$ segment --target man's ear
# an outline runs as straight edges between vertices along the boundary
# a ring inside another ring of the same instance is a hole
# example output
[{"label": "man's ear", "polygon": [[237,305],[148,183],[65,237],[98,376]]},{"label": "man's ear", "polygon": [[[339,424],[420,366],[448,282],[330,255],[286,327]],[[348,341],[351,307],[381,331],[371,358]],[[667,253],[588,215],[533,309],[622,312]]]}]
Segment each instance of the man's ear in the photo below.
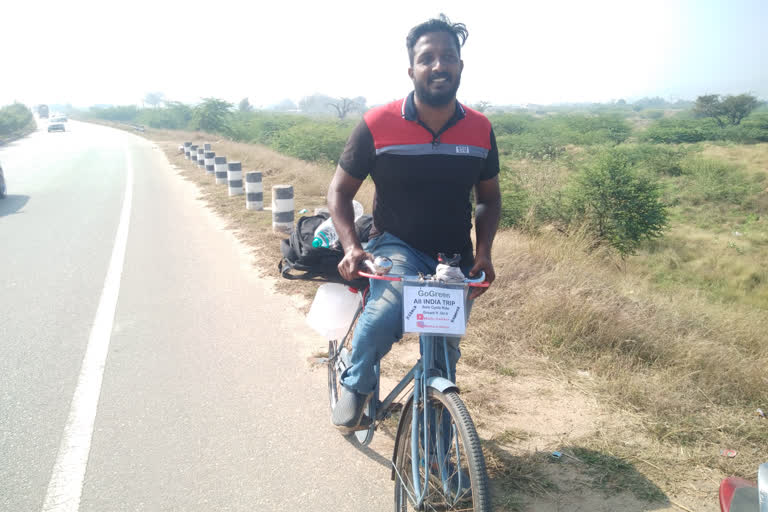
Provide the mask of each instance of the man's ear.
[{"label": "man's ear", "polygon": [[413,68],[411,67],[409,67],[408,70],[408,74],[411,79],[412,81],[414,77],[413,71]]},{"label": "man's ear", "polygon": [[460,59],[459,64],[459,73],[461,74],[463,71],[464,65],[463,60]]}]

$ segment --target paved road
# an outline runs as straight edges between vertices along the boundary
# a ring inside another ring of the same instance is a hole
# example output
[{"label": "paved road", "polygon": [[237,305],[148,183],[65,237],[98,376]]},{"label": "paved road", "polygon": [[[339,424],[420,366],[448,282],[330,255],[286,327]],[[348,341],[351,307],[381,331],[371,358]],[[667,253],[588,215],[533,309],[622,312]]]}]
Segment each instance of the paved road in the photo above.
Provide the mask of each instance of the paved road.
[{"label": "paved road", "polygon": [[[70,121],[70,132],[49,134],[41,130],[0,150],[10,196],[0,202],[0,511],[79,510],[83,511],[236,510],[391,510],[392,488],[387,465],[392,442],[380,435],[369,453],[357,451],[329,426],[323,372],[309,368],[305,359],[320,340],[304,325],[290,298],[272,293],[269,280],[258,278],[244,249],[196,199],[196,189],[177,175],[157,148],[135,135],[97,126]],[[78,480],[78,453],[83,460],[82,478]],[[94,402],[92,421],[88,423],[89,399]],[[119,225],[127,237],[121,247]]]}]

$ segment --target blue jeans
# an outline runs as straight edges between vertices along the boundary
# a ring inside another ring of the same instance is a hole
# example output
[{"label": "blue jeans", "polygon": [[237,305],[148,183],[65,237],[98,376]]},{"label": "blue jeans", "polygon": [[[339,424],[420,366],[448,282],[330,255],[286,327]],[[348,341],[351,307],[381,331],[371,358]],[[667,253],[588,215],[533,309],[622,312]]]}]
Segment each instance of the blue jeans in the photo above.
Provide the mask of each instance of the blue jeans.
[{"label": "blue jeans", "polygon": [[[397,282],[371,279],[369,294],[365,307],[359,319],[353,334],[350,365],[341,376],[341,381],[344,386],[354,390],[361,394],[367,394],[373,391],[377,382],[374,366],[385,355],[390,351],[393,344],[401,339],[403,335],[402,283]],[[369,241],[364,249],[376,256],[385,256],[391,259],[393,264],[391,273],[401,275],[434,274],[438,261],[423,252],[415,249],[393,235],[385,233]],[[450,370],[455,379],[456,364],[460,356],[459,337],[448,337],[447,342]],[[436,366],[445,373],[445,357],[442,343],[435,343],[434,350]],[[462,265],[462,270],[466,276],[470,267]],[[470,300],[465,311],[468,317],[471,307]]]}]

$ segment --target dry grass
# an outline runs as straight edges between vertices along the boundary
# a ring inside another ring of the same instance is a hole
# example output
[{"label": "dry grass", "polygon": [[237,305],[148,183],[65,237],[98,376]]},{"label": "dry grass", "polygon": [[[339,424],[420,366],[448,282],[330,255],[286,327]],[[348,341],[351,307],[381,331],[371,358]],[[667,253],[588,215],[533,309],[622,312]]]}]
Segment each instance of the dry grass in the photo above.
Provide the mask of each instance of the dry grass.
[{"label": "dry grass", "polygon": [[[605,253],[588,251],[589,239],[576,236],[566,240],[551,234],[533,238],[507,231],[499,237],[495,251],[498,280],[480,308],[474,308],[470,342],[465,353],[471,364],[504,368],[524,349],[534,349],[569,369],[584,368],[600,377],[594,389],[613,403],[616,410],[638,416],[643,431],[634,433],[646,438],[651,445],[678,453],[679,447],[688,450],[688,457],[673,457],[677,465],[685,461],[752,477],[759,462],[768,455],[768,423],[757,418],[755,408],[768,405],[768,345],[765,334],[768,330],[768,319],[762,311],[712,304],[694,295],[677,294],[672,298],[652,292],[642,280],[620,270],[620,266]],[[741,456],[727,461],[717,456],[720,447],[738,448]],[[629,447],[625,449],[626,456],[636,456]],[[670,464],[672,460],[660,460],[659,464]],[[621,439],[609,436],[613,444]],[[644,442],[637,447],[648,450]]]},{"label": "dry grass", "polygon": [[[577,233],[566,239],[547,231],[534,237],[508,230],[499,234],[493,251],[498,280],[475,308],[466,342],[462,346],[464,366],[495,370],[502,379],[518,378],[520,355],[536,353],[546,357],[544,364],[569,380],[578,370],[587,370],[596,377],[582,387],[585,393],[598,395],[625,427],[598,431],[578,445],[584,449],[614,456],[637,465],[652,482],[666,492],[676,492],[702,472],[753,477],[758,464],[768,457],[768,420],[759,420],[755,414],[756,407],[768,408],[768,318],[763,312],[708,302],[694,293],[660,294],[626,265],[603,252],[587,250],[593,245],[587,235]],[[210,178],[175,153],[182,140],[213,143],[215,152],[243,162],[244,170],[263,170],[267,205],[271,183],[293,183],[296,189],[296,209],[321,207],[333,170],[279,155],[266,148],[210,138],[200,134],[148,130],[147,136],[160,143],[186,178],[195,181],[213,209],[230,219],[240,234],[252,246],[263,269],[272,270],[279,259],[279,240],[285,236],[272,234],[268,212],[246,212],[240,199],[227,198],[225,187],[215,187]],[[488,447],[489,465],[502,502],[517,507],[520,493],[535,495],[547,492],[550,485],[542,472],[540,454],[523,459],[506,456],[494,441]],[[316,283],[281,281],[282,291],[311,297]],[[739,456],[730,460],[719,456],[719,448],[737,448]],[[366,210],[370,212],[371,184],[366,183],[362,192]],[[501,438],[509,440],[520,433],[500,431]],[[483,407],[482,403],[469,403],[472,408]]]},{"label": "dry grass", "polygon": [[743,145],[729,144],[702,144],[702,155],[712,157],[729,162],[729,163],[743,165],[748,173],[761,172],[768,172],[768,143],[762,143],[760,144]]}]

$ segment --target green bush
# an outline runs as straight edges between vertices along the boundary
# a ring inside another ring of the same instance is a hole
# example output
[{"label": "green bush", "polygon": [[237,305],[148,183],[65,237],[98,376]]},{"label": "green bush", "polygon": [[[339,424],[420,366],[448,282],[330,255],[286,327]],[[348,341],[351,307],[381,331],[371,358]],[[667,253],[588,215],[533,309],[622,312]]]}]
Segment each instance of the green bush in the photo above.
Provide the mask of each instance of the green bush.
[{"label": "green bush", "polygon": [[136,122],[147,125],[153,128],[164,129],[172,129],[176,130],[185,129],[189,127],[192,116],[192,108],[182,103],[174,102],[169,102],[165,108],[149,109],[143,109],[137,115]]},{"label": "green bush", "polygon": [[523,224],[530,206],[530,199],[529,194],[517,179],[512,176],[506,171],[502,169],[500,180],[502,195],[502,207],[499,225],[503,228],[515,227]]},{"label": "green bush", "polygon": [[525,133],[513,135],[504,135],[497,137],[497,145],[500,155],[505,156],[511,156],[515,158],[531,158],[536,159],[555,158],[560,155],[565,151],[564,145],[558,142],[554,136],[550,134],[536,133]]},{"label": "green bush", "polygon": [[245,142],[258,143],[269,146],[271,146],[278,134],[290,128],[299,124],[312,122],[306,116],[258,112],[242,113],[236,113],[231,121],[231,128],[233,137],[237,140]]},{"label": "green bush", "polygon": [[683,174],[682,162],[689,152],[686,148],[675,145],[653,144],[625,144],[616,147],[616,151],[625,156],[631,164],[639,168],[648,170],[658,175],[677,176]]},{"label": "green bush", "polygon": [[561,122],[565,127],[556,131],[561,132],[561,137],[568,139],[563,142],[580,145],[585,145],[607,143],[612,143],[616,144],[622,142],[628,138],[631,132],[631,127],[622,116],[615,114],[603,114],[595,116],[571,114],[550,120],[556,128]]},{"label": "green bush", "polygon": [[669,144],[682,143],[693,143],[708,140],[717,140],[719,127],[715,121],[708,119],[704,120],[684,119],[672,118],[674,119],[661,119],[648,127],[641,137],[643,141],[654,143],[665,143]]},{"label": "green bush", "polygon": [[621,151],[609,150],[602,153],[578,174],[569,191],[570,207],[570,223],[584,223],[598,239],[607,242],[623,256],[634,254],[642,242],[660,237],[667,224],[666,206],[661,202],[661,190],[657,181],[649,174],[640,172]]},{"label": "green bush", "polygon": [[128,106],[102,107],[90,108],[89,115],[98,119],[123,122],[136,122],[140,110],[134,105]]},{"label": "green bush", "polygon": [[646,109],[641,112],[642,117],[649,119],[655,120],[660,119],[664,117],[664,110]]},{"label": "green bush", "polygon": [[531,131],[532,127],[535,122],[533,116],[522,114],[495,114],[488,117],[493,126],[494,132],[497,137],[501,135],[517,135],[522,133]]},{"label": "green bush", "polygon": [[321,122],[306,122],[275,133],[271,145],[278,152],[308,161],[327,161],[336,164],[342,152],[353,127],[351,123]]},{"label": "green bush", "polygon": [[700,119],[689,118],[689,112],[678,117],[667,119],[661,119],[652,124],[641,136],[643,141],[654,143],[693,143],[703,141],[730,141],[738,143],[752,143],[768,141],[768,115],[761,113],[756,113],[747,118],[740,125],[731,125],[719,126],[715,120],[710,118]]},{"label": "green bush", "polygon": [[516,114],[499,114],[488,117],[492,122],[501,154],[512,156],[516,158],[555,158],[563,153],[566,145],[572,144],[578,145],[616,144],[628,139],[632,129],[622,114],[611,111],[594,114],[560,114],[539,118],[528,115]]},{"label": "green bush", "polygon": [[30,109],[21,103],[17,102],[0,108],[0,141],[5,140],[10,140],[24,136],[34,131],[36,126],[33,115]]},{"label": "green bush", "polygon": [[213,133],[217,133],[228,134],[230,129],[229,122],[231,115],[232,104],[223,100],[208,97],[204,99],[202,103],[196,106],[192,111],[192,117],[190,124],[191,128]]}]

